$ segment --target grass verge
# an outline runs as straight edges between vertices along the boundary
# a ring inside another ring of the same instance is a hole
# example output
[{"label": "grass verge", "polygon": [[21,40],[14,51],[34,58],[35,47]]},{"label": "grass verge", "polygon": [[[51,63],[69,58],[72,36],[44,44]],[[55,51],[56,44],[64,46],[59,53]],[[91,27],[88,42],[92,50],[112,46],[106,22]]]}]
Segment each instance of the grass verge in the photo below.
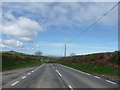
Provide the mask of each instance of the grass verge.
[{"label": "grass verge", "polygon": [[109,67],[105,66],[107,67],[103,66],[102,66],[87,64],[77,65],[73,65],[65,63],[59,63],[61,64],[72,68],[86,72],[100,75],[106,75],[115,77],[120,78],[120,74],[117,73],[119,73],[118,70],[112,69],[114,68]]},{"label": "grass verge", "polygon": [[11,64],[11,62],[7,62],[7,65],[4,65],[3,63],[2,67],[2,71],[11,70],[21,68],[30,67],[37,66],[43,64],[40,62],[27,62],[14,64]]}]

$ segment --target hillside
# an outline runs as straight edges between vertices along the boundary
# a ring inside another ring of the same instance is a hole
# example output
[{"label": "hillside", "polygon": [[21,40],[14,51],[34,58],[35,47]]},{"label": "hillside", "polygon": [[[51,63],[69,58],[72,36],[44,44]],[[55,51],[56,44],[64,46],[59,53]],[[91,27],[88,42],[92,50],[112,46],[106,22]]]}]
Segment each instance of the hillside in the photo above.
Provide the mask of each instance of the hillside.
[{"label": "hillside", "polygon": [[114,52],[100,53],[91,54],[85,55],[70,56],[65,58],[66,57],[63,57],[59,59],[61,63],[62,62],[65,62],[70,63],[74,65],[85,64],[91,64],[105,66],[110,66],[116,69],[118,69],[118,64],[119,66],[120,62],[118,62],[118,57],[120,54],[120,52],[116,51]]},{"label": "hillside", "polygon": [[40,61],[42,57],[38,56],[40,57],[32,55],[28,55],[20,53],[15,53],[5,52],[1,52],[0,54],[2,57],[2,68],[3,72],[5,70],[17,69],[18,68],[29,67],[39,65],[41,64],[41,61]]},{"label": "hillside", "polygon": [[120,74],[118,71],[119,69],[120,61],[119,63],[118,59],[120,55],[120,52],[116,51],[114,52],[98,53],[91,54],[85,55],[80,55],[74,56],[64,57],[60,58],[57,62],[67,66],[69,66],[73,68],[78,69],[83,71],[92,73],[97,74],[105,75],[116,76],[120,76],[119,74]]}]

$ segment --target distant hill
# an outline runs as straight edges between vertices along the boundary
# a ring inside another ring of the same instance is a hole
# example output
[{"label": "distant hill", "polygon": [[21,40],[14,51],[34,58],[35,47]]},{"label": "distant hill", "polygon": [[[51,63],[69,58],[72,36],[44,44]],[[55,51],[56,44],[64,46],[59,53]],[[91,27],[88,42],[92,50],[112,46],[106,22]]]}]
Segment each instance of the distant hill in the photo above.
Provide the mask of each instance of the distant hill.
[{"label": "distant hill", "polygon": [[0,53],[9,53],[13,54],[11,53],[16,54],[14,53],[19,54],[28,55],[30,55],[25,53],[14,51],[10,50],[12,51],[3,51]]},{"label": "distant hill", "polygon": [[20,52],[12,51],[6,51],[4,52],[13,53],[18,53]]}]

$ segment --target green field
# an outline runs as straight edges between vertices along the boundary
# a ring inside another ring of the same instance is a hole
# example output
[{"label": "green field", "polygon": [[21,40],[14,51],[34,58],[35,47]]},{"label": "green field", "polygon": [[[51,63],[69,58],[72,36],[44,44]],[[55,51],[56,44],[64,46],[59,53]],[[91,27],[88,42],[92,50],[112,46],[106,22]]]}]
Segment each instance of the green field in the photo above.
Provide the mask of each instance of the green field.
[{"label": "green field", "polygon": [[75,65],[73,65],[65,63],[59,63],[65,65],[78,70],[84,71],[90,73],[102,75],[107,75],[117,77],[119,76],[120,78],[120,73],[118,76],[118,71],[114,69],[111,67],[106,66],[105,68],[105,66],[101,66],[89,64]]}]

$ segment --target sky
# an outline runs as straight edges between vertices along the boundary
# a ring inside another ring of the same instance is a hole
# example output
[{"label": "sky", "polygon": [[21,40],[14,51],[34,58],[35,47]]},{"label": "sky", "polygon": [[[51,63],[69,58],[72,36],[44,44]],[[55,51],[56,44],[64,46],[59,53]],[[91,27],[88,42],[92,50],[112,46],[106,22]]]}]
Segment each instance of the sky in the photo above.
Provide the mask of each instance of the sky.
[{"label": "sky", "polygon": [[56,56],[63,56],[64,54],[64,46],[66,43],[67,47],[67,55],[68,57],[71,53],[75,53],[75,55],[81,55],[94,53],[107,52],[117,51],[118,49],[118,8],[116,7],[103,18],[90,28],[86,32],[86,28],[90,26],[93,23],[99,18],[102,16],[115,5],[118,3],[114,2],[3,2],[2,4],[0,12],[2,12],[2,18],[0,18],[0,21],[2,21],[2,24],[0,24],[0,27],[2,27],[2,31],[1,29],[0,34],[2,36],[0,40],[0,50],[5,51],[13,50],[15,51],[24,53],[29,54],[33,54],[37,51],[42,51],[43,55]]}]

